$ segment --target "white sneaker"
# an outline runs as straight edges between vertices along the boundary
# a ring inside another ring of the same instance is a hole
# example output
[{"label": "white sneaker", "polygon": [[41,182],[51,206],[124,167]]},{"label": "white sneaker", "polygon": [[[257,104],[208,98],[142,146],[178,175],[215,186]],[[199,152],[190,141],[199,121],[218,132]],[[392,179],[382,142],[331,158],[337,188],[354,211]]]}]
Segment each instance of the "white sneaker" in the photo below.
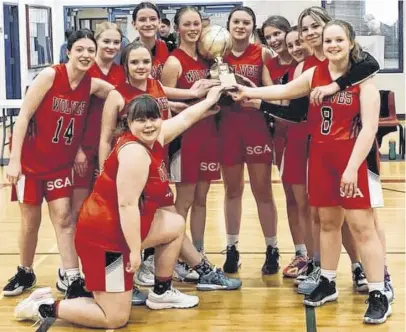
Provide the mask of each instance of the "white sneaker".
[{"label": "white sneaker", "polygon": [[141,286],[153,286],[155,277],[154,274],[155,274],[155,270],[154,255],[150,255],[145,261],[142,261],[141,265],[138,271],[135,273],[134,278],[134,283]]},{"label": "white sneaker", "polygon": [[199,274],[195,271],[190,268],[185,262],[180,262],[178,261],[175,265],[173,275],[173,279],[177,281],[189,282],[193,283],[197,283],[199,279]]},{"label": "white sneaker", "polygon": [[184,294],[174,288],[169,289],[171,290],[167,290],[163,295],[159,295],[150,290],[146,304],[149,308],[155,310],[175,308],[189,308],[197,306],[199,302],[199,298],[197,296]]},{"label": "white sneaker", "polygon": [[39,312],[40,305],[45,304],[52,305],[55,301],[52,295],[52,290],[49,286],[45,288],[40,288],[34,291],[30,296],[19,303],[14,310],[14,314],[15,318],[19,321],[27,320],[31,320],[36,322],[44,319]]},{"label": "white sneaker", "polygon": [[61,272],[59,268],[57,273],[58,275],[58,276],[57,280],[56,285],[57,290],[62,293],[65,294],[68,287],[68,280],[66,274],[66,273],[63,275],[61,275]]}]

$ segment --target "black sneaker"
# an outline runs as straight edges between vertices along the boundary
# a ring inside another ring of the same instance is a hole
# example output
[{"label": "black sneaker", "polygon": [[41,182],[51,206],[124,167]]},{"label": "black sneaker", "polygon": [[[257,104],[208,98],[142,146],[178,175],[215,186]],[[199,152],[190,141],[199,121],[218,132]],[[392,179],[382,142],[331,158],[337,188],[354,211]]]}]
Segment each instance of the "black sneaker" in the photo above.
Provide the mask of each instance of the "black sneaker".
[{"label": "black sneaker", "polygon": [[366,312],[364,316],[364,322],[368,324],[380,324],[384,323],[391,314],[391,307],[386,296],[381,292],[376,290],[369,293],[369,299],[365,302],[369,304]]},{"label": "black sneaker", "polygon": [[275,248],[269,245],[267,247],[266,255],[266,259],[262,268],[262,272],[265,276],[266,275],[274,274],[278,272],[280,267],[279,262],[279,257],[280,257],[278,248]]},{"label": "black sneaker", "polygon": [[92,298],[93,294],[90,292],[86,291],[85,286],[84,280],[80,277],[73,281],[71,285],[69,285],[66,291],[65,295],[65,299],[72,299],[82,297],[88,297]]},{"label": "black sneaker", "polygon": [[9,281],[3,289],[4,296],[13,296],[20,295],[23,291],[28,290],[32,288],[36,285],[36,277],[33,271],[27,272],[22,268],[18,266],[17,268],[17,272]]},{"label": "black sneaker", "polygon": [[316,307],[323,305],[324,303],[337,300],[338,296],[338,292],[336,289],[336,285],[335,281],[330,281],[326,278],[324,276],[320,276],[320,283],[310,295],[306,295],[304,299],[304,304],[309,306]]},{"label": "black sneaker", "polygon": [[240,265],[239,258],[239,251],[237,250],[235,245],[230,245],[232,246],[227,246],[226,253],[226,261],[223,266],[223,268],[224,272],[229,273],[236,273],[241,264]]},{"label": "black sneaker", "polygon": [[368,292],[368,284],[366,276],[362,267],[361,265],[361,267],[357,267],[352,273],[353,283],[354,288],[359,292],[362,293]]}]

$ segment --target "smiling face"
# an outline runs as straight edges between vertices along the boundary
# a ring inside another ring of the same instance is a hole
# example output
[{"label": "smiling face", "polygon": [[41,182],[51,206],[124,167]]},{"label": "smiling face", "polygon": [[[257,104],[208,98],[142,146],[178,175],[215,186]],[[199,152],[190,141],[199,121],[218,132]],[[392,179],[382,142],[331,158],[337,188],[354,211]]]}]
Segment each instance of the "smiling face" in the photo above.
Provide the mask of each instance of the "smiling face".
[{"label": "smiling face", "polygon": [[286,33],[283,31],[273,26],[268,26],[264,28],[264,36],[267,42],[268,46],[272,48],[272,50],[279,54],[285,51],[286,49],[285,39]]},{"label": "smiling face", "polygon": [[81,38],[73,43],[71,50],[68,51],[69,62],[72,63],[73,67],[81,71],[87,71],[95,61],[96,47],[95,42],[88,38]]},{"label": "smiling face", "polygon": [[137,13],[136,19],[133,23],[134,27],[139,33],[141,38],[150,39],[155,38],[160,22],[157,12],[153,9],[149,8],[140,9]]},{"label": "smiling face", "polygon": [[199,14],[192,10],[186,10],[179,18],[179,25],[177,26],[177,30],[179,34],[182,43],[196,43],[199,39],[201,34],[202,28],[202,21]]},{"label": "smiling face", "polygon": [[319,19],[316,20],[313,16],[309,15],[306,16],[302,18],[302,27],[301,34],[304,40],[305,41],[312,47],[320,47],[322,44],[322,39],[323,29],[325,25],[326,24]]},{"label": "smiling face", "polygon": [[239,41],[248,40],[252,34],[254,26],[253,18],[245,11],[241,10],[237,10],[231,16],[229,25],[229,29],[231,36],[234,40]]},{"label": "smiling face", "polygon": [[290,31],[286,36],[286,41],[287,49],[289,53],[295,61],[299,63],[301,62],[307,57],[311,54],[311,49],[309,45],[300,38],[299,33],[298,31]]},{"label": "smiling face", "polygon": [[153,145],[158,138],[161,131],[162,124],[162,120],[160,117],[156,118],[147,118],[143,117],[145,118],[140,118],[136,119],[130,123],[129,122],[129,127],[133,135],[139,139],[145,144],[149,146]]},{"label": "smiling face", "polygon": [[350,40],[347,32],[342,26],[336,25],[330,25],[324,30],[323,39],[323,49],[324,53],[328,60],[336,62],[348,60],[350,52],[354,45]]},{"label": "smiling face", "polygon": [[144,47],[139,47],[130,51],[129,51],[127,64],[128,74],[130,78],[136,81],[142,81],[146,80],[149,76],[151,72],[152,66],[152,60],[150,52]]},{"label": "smiling face", "polygon": [[112,60],[116,56],[120,49],[121,45],[121,34],[115,29],[107,29],[100,34],[97,38],[98,49],[98,53],[97,53],[100,58],[108,60]]}]

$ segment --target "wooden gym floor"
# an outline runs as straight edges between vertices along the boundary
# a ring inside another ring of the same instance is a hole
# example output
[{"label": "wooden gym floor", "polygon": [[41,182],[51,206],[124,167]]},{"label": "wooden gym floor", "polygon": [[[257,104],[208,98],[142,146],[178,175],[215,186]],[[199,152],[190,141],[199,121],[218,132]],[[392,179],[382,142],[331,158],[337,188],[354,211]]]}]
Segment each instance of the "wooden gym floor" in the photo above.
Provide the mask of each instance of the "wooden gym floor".
[{"label": "wooden gym floor", "polygon": [[[143,306],[133,308],[129,324],[121,331],[205,331],[209,332],[236,331],[316,331],[311,322],[316,322],[317,331],[327,332],[338,331],[358,331],[363,330],[405,332],[405,161],[395,161],[381,163],[385,203],[385,207],[378,210],[379,218],[386,231],[387,241],[387,259],[395,290],[396,298],[393,307],[393,314],[386,324],[379,326],[366,326],[361,323],[366,306],[366,296],[353,293],[349,258],[346,253],[342,252],[338,274],[339,299],[337,303],[331,303],[315,310],[306,310],[302,303],[302,296],[297,294],[292,280],[282,278],[282,273],[266,278],[261,275],[265,246],[257,215],[256,207],[247,181],[243,201],[242,227],[239,246],[241,254],[242,266],[238,275],[243,281],[243,289],[236,291],[196,292],[193,285],[179,284],[174,285],[184,291],[199,295],[200,303],[197,308],[184,310],[174,310],[152,311]],[[19,262],[18,248],[19,211],[17,205],[9,202],[10,187],[0,189],[0,286],[2,287],[14,273]],[[212,185],[209,195],[206,234],[206,249],[209,259],[218,266],[222,266],[226,257],[221,253],[225,245],[225,231],[223,211],[223,184],[217,183]],[[54,233],[44,203],[43,208],[43,221],[39,236],[39,241],[34,265],[39,287],[55,285],[57,269],[60,261],[57,251]],[[278,228],[278,242],[281,253],[281,266],[285,267],[295,253],[288,226],[283,191],[277,170],[273,169],[274,190],[279,217]],[[30,323],[20,323],[13,320],[13,310],[18,301],[26,297],[26,293],[22,296],[6,298],[0,292],[0,331],[31,331],[35,330]],[[57,320],[48,330],[54,332],[61,331],[90,331]],[[386,152],[388,135],[384,140],[382,153]],[[4,179],[4,169],[0,167],[0,179]],[[60,297],[56,290],[55,295]]]}]

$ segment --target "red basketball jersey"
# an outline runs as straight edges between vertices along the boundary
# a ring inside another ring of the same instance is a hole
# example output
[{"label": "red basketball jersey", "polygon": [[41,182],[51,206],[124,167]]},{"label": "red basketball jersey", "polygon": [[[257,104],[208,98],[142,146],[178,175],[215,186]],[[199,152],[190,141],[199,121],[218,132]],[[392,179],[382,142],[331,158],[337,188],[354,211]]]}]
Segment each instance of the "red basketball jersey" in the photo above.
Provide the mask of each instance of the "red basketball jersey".
[{"label": "red basketball jersey", "polygon": [[71,89],[65,64],[60,64],[52,67],[55,71],[55,76],[53,84],[42,100],[33,117],[32,129],[32,133],[27,133],[23,143],[21,161],[23,174],[31,174],[40,177],[64,169],[72,167],[78,148],[83,136],[83,131],[88,113],[89,96],[91,87],[91,77],[86,73],[77,87],[73,90]]},{"label": "red basketball jersey", "polygon": [[[308,120],[308,124],[312,141],[317,142],[323,142],[335,140],[342,140],[355,139],[359,131],[361,122],[360,119],[360,86],[356,85],[339,92],[332,96],[324,98],[322,105],[317,106],[311,104],[309,108]],[[324,62],[319,65],[315,69],[312,81],[312,88],[327,85],[333,81],[328,68],[328,62]]]},{"label": "red basketball jersey", "polygon": [[[97,153],[100,138],[102,113],[105,101],[93,95],[90,100],[89,113],[87,121],[82,142],[82,147],[85,149],[92,149]],[[119,85],[121,83],[125,82],[126,79],[124,69],[120,66],[114,63],[112,65],[107,75],[104,74],[95,62],[88,72],[91,77],[98,78],[103,80],[115,86]]]},{"label": "red basketball jersey", "polygon": [[[258,86],[262,86],[262,71],[263,67],[262,50],[262,46],[257,44],[249,44],[243,54],[237,57],[231,53],[224,57],[224,62],[228,63],[234,70],[235,73],[243,76],[250,79],[254,83]],[[238,104],[234,104],[231,106],[233,110],[237,110],[244,109]]]},{"label": "red basketball jersey", "polygon": [[[169,111],[169,106],[167,97],[163,90],[161,83],[157,80],[148,78],[147,81],[147,87],[146,91],[141,90],[131,85],[127,82],[123,82],[116,87],[116,90],[121,94],[125,101],[125,106],[133,99],[137,96],[144,94],[148,94],[155,98],[158,104],[161,114],[163,120],[168,119]],[[127,111],[126,107],[120,112],[119,116],[120,120],[126,115]]]},{"label": "red basketball jersey", "polygon": [[324,63],[328,63],[328,62],[327,58],[323,60],[318,59],[315,55],[310,55],[312,56],[307,57],[304,61],[302,72],[306,71],[306,70],[321,64]]},{"label": "red basketball jersey", "polygon": [[[179,78],[178,78],[176,87],[182,89],[190,89],[193,84],[201,79],[205,79],[209,77],[210,71],[208,63],[202,59],[200,57],[196,60],[181,49],[175,49],[170,55],[174,57],[180,62],[182,68],[182,72]],[[213,133],[213,134],[217,132],[214,116],[202,119],[191,127],[184,135],[195,135]]]},{"label": "red basketball jersey", "polygon": [[166,43],[163,41],[158,39],[152,51],[153,55],[153,59],[151,75],[154,79],[160,80],[162,72],[163,67],[169,55],[169,52]]},{"label": "red basketball jersey", "polygon": [[159,207],[173,205],[173,195],[169,185],[168,175],[166,169],[163,159],[164,150],[159,142],[156,142],[151,150],[147,147],[134,136],[128,132],[120,137],[105,162],[100,176],[97,179],[93,191],[84,203],[81,209],[78,227],[81,231],[89,233],[89,243],[94,243],[103,248],[111,250],[120,250],[127,249],[126,241],[121,226],[118,206],[117,185],[116,179],[119,166],[118,153],[125,145],[137,142],[146,148],[151,159],[147,181],[143,190],[143,198],[140,205],[141,224],[152,223],[155,212]]},{"label": "red basketball jersey", "polygon": [[293,60],[291,64],[280,64],[279,57],[275,57],[273,58],[269,58],[265,63],[266,68],[267,68],[270,74],[270,76],[274,84],[282,84],[282,80],[285,75],[292,67],[295,68],[297,64]]}]

